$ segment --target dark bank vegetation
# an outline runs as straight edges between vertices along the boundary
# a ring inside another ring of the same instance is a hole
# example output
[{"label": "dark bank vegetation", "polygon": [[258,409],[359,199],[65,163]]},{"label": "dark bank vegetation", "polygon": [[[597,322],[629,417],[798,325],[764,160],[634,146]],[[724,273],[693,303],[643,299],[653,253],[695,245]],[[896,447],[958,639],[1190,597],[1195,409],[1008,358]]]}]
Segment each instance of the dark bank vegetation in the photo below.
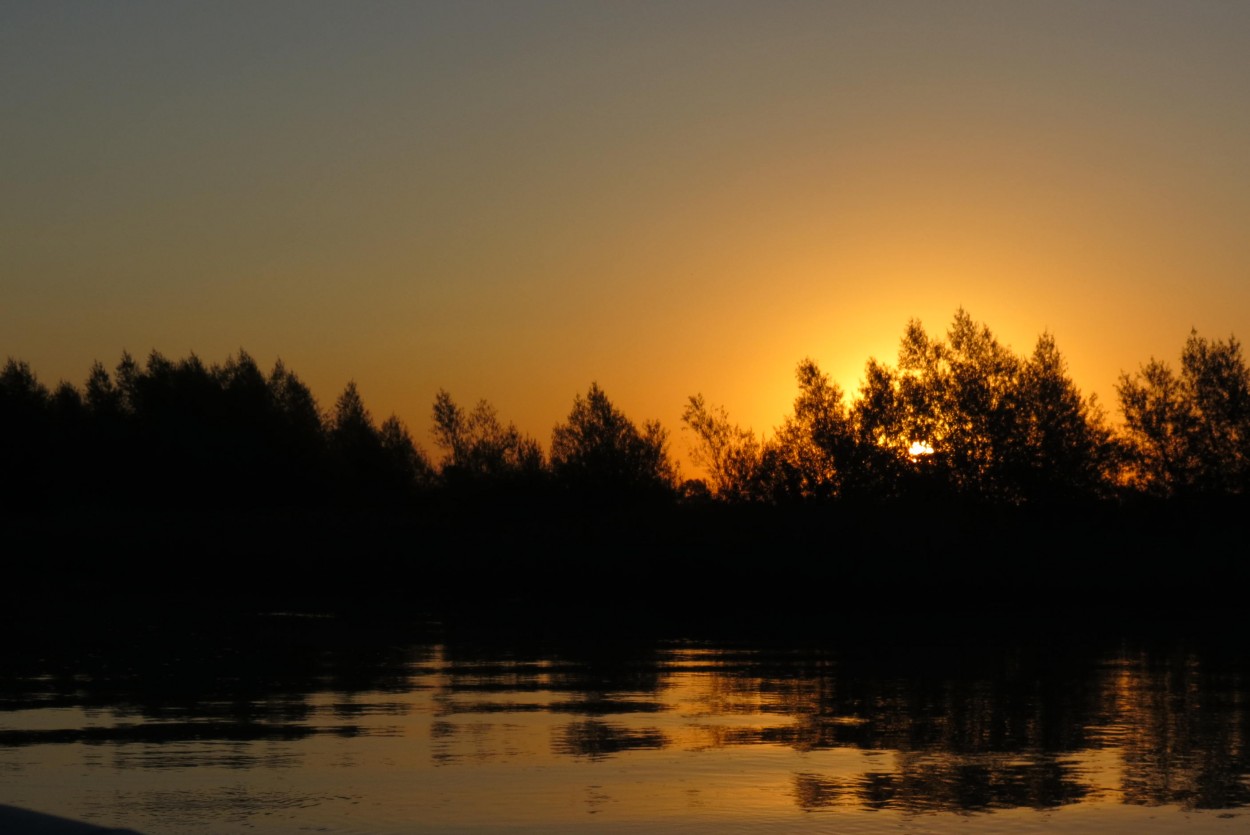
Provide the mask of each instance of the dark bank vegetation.
[{"label": "dark bank vegetation", "polygon": [[367,601],[380,594],[437,599],[558,598],[570,586],[576,603],[592,608],[620,598],[678,602],[740,595],[786,597],[781,588],[820,590],[820,606],[909,590],[961,603],[1035,596],[1060,604],[1115,593],[1208,596],[1241,581],[1250,461],[1250,375],[1238,342],[1189,335],[1178,370],[1154,359],[1118,381],[1120,426],[1075,386],[1052,336],[1043,334],[1030,355],[1015,354],[961,309],[944,337],[929,335],[915,320],[906,328],[895,365],[869,360],[861,389],[850,398],[810,359],[799,363],[794,408],[769,437],[742,428],[700,394],[689,398],[682,419],[707,477],[681,482],[665,430],[657,421],[635,424],[593,383],[552,433],[548,453],[483,401],[468,409],[440,390],[433,401],[433,461],[396,416],[377,422],[353,382],[324,410],[296,374],[279,362],[266,374],[245,351],[217,366],[153,353],[142,364],[126,353],[111,372],[96,362],[81,387],[63,382],[50,390],[23,361],[9,359],[0,375],[0,466],[9,588],[90,595],[100,588],[173,589],[184,595],[269,593],[281,586]]}]

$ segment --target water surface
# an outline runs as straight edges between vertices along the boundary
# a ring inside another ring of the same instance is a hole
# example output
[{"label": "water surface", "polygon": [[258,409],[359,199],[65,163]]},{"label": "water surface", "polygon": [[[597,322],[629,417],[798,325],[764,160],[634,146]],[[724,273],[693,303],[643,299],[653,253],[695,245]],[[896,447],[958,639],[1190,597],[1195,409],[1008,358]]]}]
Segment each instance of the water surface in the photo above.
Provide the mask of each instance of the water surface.
[{"label": "water surface", "polygon": [[468,633],[431,624],[364,628],[338,619],[282,613],[243,619],[99,629],[87,638],[38,640],[16,651],[0,685],[0,802],[147,832],[423,832],[610,829],[624,831],[765,831],[780,826],[826,831],[1056,831],[1073,828],[1152,832],[1245,831],[1250,800],[1250,681],[1240,643],[1154,634],[1012,638],[1006,624],[987,640],[958,627],[883,637],[867,627],[819,637],[673,634],[633,637],[570,625],[535,636],[518,629]]}]

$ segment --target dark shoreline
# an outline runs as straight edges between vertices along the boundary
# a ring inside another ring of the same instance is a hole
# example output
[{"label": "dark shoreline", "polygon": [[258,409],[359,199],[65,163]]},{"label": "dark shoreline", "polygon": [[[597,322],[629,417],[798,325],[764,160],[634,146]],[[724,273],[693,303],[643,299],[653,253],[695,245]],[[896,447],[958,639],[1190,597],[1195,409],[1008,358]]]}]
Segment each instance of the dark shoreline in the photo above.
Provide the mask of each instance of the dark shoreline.
[{"label": "dark shoreline", "polygon": [[1099,617],[1210,618],[1241,610],[1250,574],[1250,504],[1242,499],[1012,506],[912,503],[775,507],[711,503],[638,506],[432,505],[410,511],[310,511],[125,514],[112,507],[91,512],[26,514],[4,518],[6,562],[5,606],[12,612],[83,612],[167,607],[227,611],[298,610],[377,615],[428,612],[443,618],[514,619],[575,616],[642,625],[675,618],[809,622],[836,621],[870,611],[889,611],[892,617],[947,619],[986,615],[1044,617],[1050,612],[1097,613]]}]

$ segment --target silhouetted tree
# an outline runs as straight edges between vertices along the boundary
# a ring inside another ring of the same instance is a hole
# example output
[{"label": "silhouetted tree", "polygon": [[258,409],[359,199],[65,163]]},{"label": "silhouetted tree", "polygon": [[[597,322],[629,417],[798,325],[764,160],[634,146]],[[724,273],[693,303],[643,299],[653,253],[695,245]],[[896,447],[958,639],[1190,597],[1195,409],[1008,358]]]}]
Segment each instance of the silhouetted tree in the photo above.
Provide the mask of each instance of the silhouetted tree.
[{"label": "silhouetted tree", "polygon": [[265,436],[271,433],[276,412],[271,389],[265,376],[251,356],[241,348],[236,356],[228,357],[223,365],[211,370],[223,394],[224,410],[232,422],[251,424],[263,429]]},{"label": "silhouetted tree", "polygon": [[920,486],[975,498],[1014,503],[1034,498],[1093,494],[1104,484],[1111,448],[1110,437],[1095,403],[1084,399],[1069,378],[1052,336],[1043,334],[1031,359],[1019,358],[961,309],[957,313],[945,341],[927,336],[918,320],[909,323],[900,346],[898,368],[892,369],[871,359],[853,416],[862,445],[861,470],[878,482],[894,482],[908,491]]},{"label": "silhouetted tree", "polygon": [[1051,334],[1045,332],[1038,340],[1033,354],[1021,367],[1019,403],[1022,410],[1025,443],[1017,447],[1014,464],[1024,492],[1030,498],[1068,498],[1076,496],[1090,497],[1104,494],[1119,463],[1119,447],[1096,399],[1083,397],[1067,373],[1067,367]]},{"label": "silhouetted tree", "polygon": [[345,501],[369,504],[376,500],[377,480],[385,469],[385,457],[380,436],[354,382],[350,380],[336,401],[330,417],[328,438],[334,462],[338,490]]},{"label": "silhouetted tree", "polygon": [[592,383],[585,398],[577,396],[566,423],[557,425],[553,431],[551,449],[552,470],[557,480],[571,487],[612,494],[659,495],[671,493],[676,487],[676,469],[668,455],[667,434],[657,421],[647,421],[640,430],[619,410],[614,407],[596,383]]},{"label": "silhouetted tree", "polygon": [[49,493],[58,502],[80,501],[87,492],[87,486],[80,476],[89,421],[87,410],[81,393],[70,383],[61,381],[51,395],[49,405],[49,415],[50,421],[47,454]]},{"label": "silhouetted tree", "polygon": [[[731,423],[725,408],[709,406],[701,393],[690,397],[682,415],[682,421],[686,429],[692,432],[698,441],[691,455],[695,463],[706,469],[712,493],[721,500],[739,501],[768,500],[772,498],[765,487],[763,471],[764,443],[750,430]],[[702,485],[702,491],[692,487],[692,495],[700,495],[708,490],[708,485]]]},{"label": "silhouetted tree", "polygon": [[47,388],[39,381],[27,362],[16,360],[10,357],[0,372],[0,408],[4,409],[5,416],[28,416],[32,419],[42,415],[50,403],[50,394]]},{"label": "silhouetted tree", "polygon": [[828,500],[841,494],[843,482],[854,460],[855,440],[841,389],[810,359],[804,359],[796,368],[796,378],[799,389],[792,414],[786,417],[773,443],[766,445],[762,455],[765,475],[775,499]]},{"label": "silhouetted tree", "polygon": [[48,390],[37,378],[28,363],[9,358],[0,373],[0,481],[1,497],[11,504],[28,505],[45,500],[49,486],[47,470],[44,466],[51,441],[52,398]]},{"label": "silhouetted tree", "polygon": [[111,419],[123,413],[123,395],[114,384],[107,371],[99,361],[93,364],[85,385],[85,396],[86,406],[97,420],[107,417]]},{"label": "silhouetted tree", "polygon": [[1245,448],[1250,439],[1250,374],[1236,339],[1208,341],[1192,331],[1183,350],[1180,376],[1166,364],[1153,358],[1134,375],[1122,374],[1117,389],[1125,421],[1125,433],[1131,457],[1132,479],[1137,487],[1161,495],[1192,493],[1245,493],[1250,482],[1250,455]]},{"label": "silhouetted tree", "polygon": [[425,453],[413,440],[406,427],[396,416],[392,415],[380,426],[379,437],[386,462],[387,480],[401,491],[424,490],[430,488],[434,482],[434,471]]},{"label": "silhouetted tree", "polygon": [[241,349],[236,356],[227,357],[225,363],[211,368],[209,373],[215,385],[211,395],[211,425],[205,428],[220,457],[214,468],[222,484],[222,491],[248,498],[249,503],[265,505],[283,501],[284,479],[282,472],[290,463],[283,460],[283,449],[278,439],[282,429],[280,417],[264,374],[246,351]]},{"label": "silhouetted tree", "polygon": [[148,493],[148,500],[164,505],[186,507],[205,502],[217,504],[225,501],[230,482],[227,463],[230,459],[229,445],[222,432],[220,385],[210,371],[194,354],[175,363],[153,350],[143,371],[137,370],[129,383],[132,414],[138,444],[132,451],[140,488]]},{"label": "silhouetted tree", "polygon": [[123,395],[101,362],[95,361],[84,384],[84,401],[87,414],[78,476],[85,494],[100,502],[108,491],[115,495],[131,493],[137,476],[131,451],[134,445],[130,416]]},{"label": "silhouetted tree", "polygon": [[1182,355],[1182,379],[1193,401],[1193,415],[1191,445],[1202,476],[1203,489],[1224,493],[1243,493],[1250,484],[1250,402],[1250,372],[1242,355],[1240,344],[1232,336],[1225,342],[1205,340],[1192,331]]},{"label": "silhouetted tree", "polygon": [[290,449],[292,455],[310,454],[311,449],[320,447],[325,429],[323,417],[316,400],[307,386],[278,359],[267,382],[271,401],[274,405],[279,417],[281,441]]},{"label": "silhouetted tree", "polygon": [[853,478],[860,457],[851,419],[840,388],[809,358],[799,363],[795,373],[799,390],[792,413],[785,418],[774,439],[757,439],[752,432],[731,424],[723,408],[709,408],[701,395],[691,397],[681,419],[700,442],[693,453],[696,461],[707,468],[716,494],[720,499],[773,502],[827,500],[843,494],[846,483]]},{"label": "silhouetted tree", "polygon": [[349,381],[337,400],[331,416],[330,429],[330,437],[333,445],[343,450],[354,450],[381,446],[370,414],[365,406],[354,381]]},{"label": "silhouetted tree", "polygon": [[124,351],[114,372],[114,382],[120,396],[121,410],[133,415],[139,411],[139,379],[142,373],[137,363],[128,351]]},{"label": "silhouetted tree", "polygon": [[295,506],[314,506],[325,500],[331,476],[328,449],[326,421],[314,396],[298,376],[277,360],[266,382],[267,400],[272,422],[271,433],[267,439],[273,457],[272,490],[271,502]]},{"label": "silhouetted tree", "polygon": [[436,396],[433,408],[434,425],[432,429],[436,445],[445,451],[440,473],[445,481],[455,484],[502,484],[519,480],[530,481],[541,476],[544,464],[541,448],[535,440],[522,434],[513,424],[503,425],[494,407],[482,399],[471,412],[466,412],[455,404],[448,392],[440,390]]},{"label": "silhouetted tree", "polygon": [[125,352],[113,377],[98,361],[92,367],[82,392],[65,382],[50,394],[25,363],[10,361],[0,372],[0,458],[5,478],[3,487],[26,503],[53,507],[53,501],[104,508],[125,504],[183,513],[206,511],[245,514],[272,507],[324,507],[327,502],[401,500],[432,481],[428,461],[396,417],[376,428],[355,386],[350,383],[330,416],[324,420],[309,389],[279,361],[268,379],[245,350],[220,365],[206,366],[196,355],[173,361],[154,350],[142,366]]}]

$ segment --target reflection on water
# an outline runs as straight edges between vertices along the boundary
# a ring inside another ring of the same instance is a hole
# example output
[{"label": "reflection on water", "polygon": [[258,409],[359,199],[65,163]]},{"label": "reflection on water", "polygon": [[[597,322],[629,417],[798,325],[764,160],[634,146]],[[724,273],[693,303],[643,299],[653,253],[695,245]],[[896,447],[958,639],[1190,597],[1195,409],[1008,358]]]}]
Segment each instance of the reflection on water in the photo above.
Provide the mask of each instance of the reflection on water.
[{"label": "reflection on water", "polygon": [[[793,824],[836,816],[848,826],[924,814],[928,830],[954,828],[985,812],[999,829],[1067,824],[1088,811],[1147,830],[1242,824],[1250,796],[1247,659],[1235,648],[1177,641],[1024,642],[971,649],[956,641],[922,643],[835,640],[816,645],[643,641],[606,644],[481,644],[426,630],[356,630],[332,621],[269,617],[234,626],[117,632],[16,651],[0,685],[0,785],[7,803],[153,832],[209,830],[224,823],[266,831],[394,831],[573,826],[594,820],[644,827],[738,823]],[[1132,817],[1138,807],[1164,807],[1148,817]]]}]

